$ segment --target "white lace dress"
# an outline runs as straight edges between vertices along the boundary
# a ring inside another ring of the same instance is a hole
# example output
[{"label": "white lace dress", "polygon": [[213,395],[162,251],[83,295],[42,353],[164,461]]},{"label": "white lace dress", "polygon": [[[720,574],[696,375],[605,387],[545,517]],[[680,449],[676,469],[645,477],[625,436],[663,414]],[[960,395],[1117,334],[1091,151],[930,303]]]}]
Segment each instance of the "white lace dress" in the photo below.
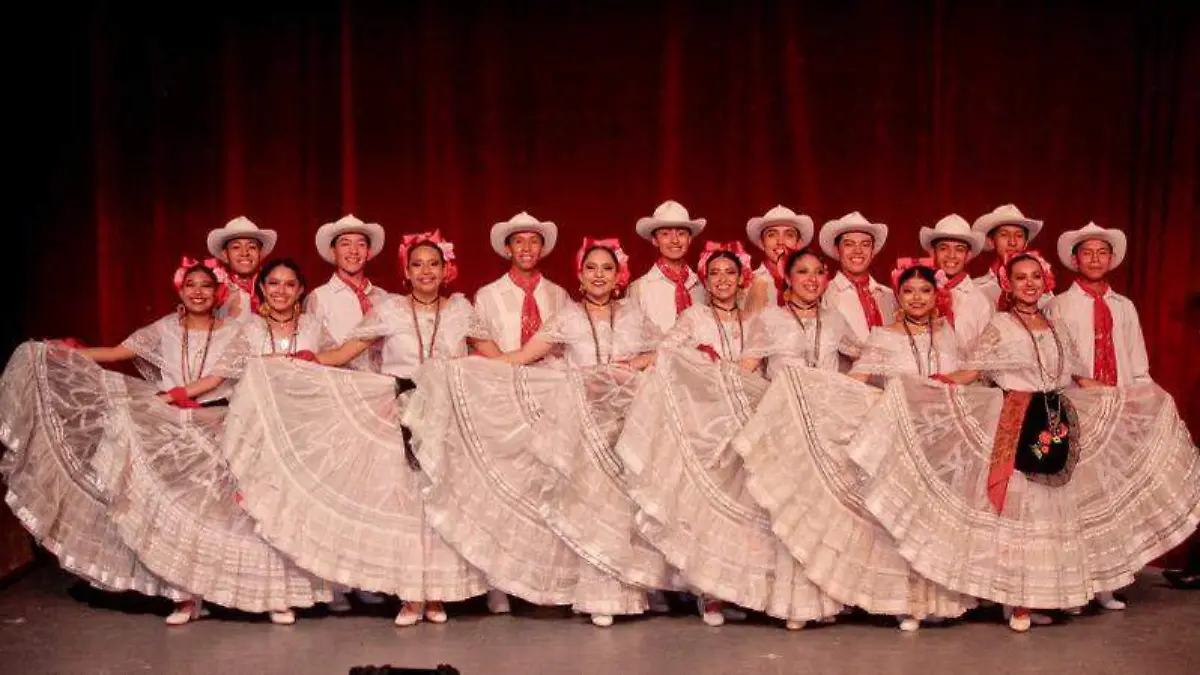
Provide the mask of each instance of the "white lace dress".
[{"label": "white lace dress", "polygon": [[632,505],[621,488],[611,449],[639,374],[624,366],[610,363],[652,350],[660,335],[633,303],[617,303],[613,322],[595,321],[595,333],[581,305],[567,304],[539,331],[538,338],[563,347],[568,368],[512,367],[500,362],[473,358],[429,366],[418,375],[418,387],[405,416],[428,484],[424,491],[434,526],[498,588],[538,604],[572,604],[577,611],[596,614],[632,614],[646,610],[644,588],[665,585],[666,566],[660,555],[633,533]]},{"label": "white lace dress", "polygon": [[895,538],[900,553],[921,574],[959,592],[1011,605],[1038,608],[1060,608],[1084,605],[1094,594],[1127,586],[1139,569],[1189,536],[1200,519],[1200,456],[1169,395],[1154,384],[1118,388],[1070,389],[1071,377],[1082,370],[1065,327],[1028,333],[1015,316],[1000,313],[988,324],[963,366],[981,371],[1004,390],[1015,392],[1060,391],[1074,408],[1075,459],[1064,484],[1051,485],[1019,471],[1012,471],[999,512],[989,492],[996,439],[1020,429],[1022,422],[1003,413],[1010,404],[1002,390],[983,387],[950,387],[894,381],[848,452],[871,476],[861,491],[864,505]]},{"label": "white lace dress", "polygon": [[398,595],[405,600],[461,600],[486,591],[485,577],[442,540],[430,526],[421,497],[419,472],[407,460],[400,422],[407,396],[397,396],[397,378],[411,378],[422,364],[466,355],[468,338],[487,338],[469,302],[457,293],[443,302],[440,312],[416,311],[407,296],[390,295],[377,304],[350,334],[349,339],[381,339],[382,374],[331,368],[291,359],[257,359],[250,361],[231,406],[224,451],[239,484],[243,506],[257,520],[262,536],[313,574],[350,587]]},{"label": "white lace dress", "polygon": [[[236,377],[238,328],[230,323],[210,332],[191,329],[185,335],[177,317],[170,316],[136,332],[122,344],[135,352],[138,368],[155,380],[154,384],[103,370],[78,354],[33,347],[34,367],[56,375],[54,382],[46,380],[47,394],[53,396],[61,383],[74,392],[72,396],[90,398],[85,409],[74,410],[66,428],[95,415],[102,423],[87,422],[80,428],[93,434],[91,443],[58,445],[57,450],[90,450],[90,458],[74,452],[73,482],[76,487],[90,479],[95,489],[88,523],[107,538],[115,534],[128,550],[120,554],[124,561],[134,555],[139,563],[178,590],[163,593],[178,600],[184,591],[222,605],[252,612],[281,610],[329,599],[326,584],[299,570],[254,533],[255,523],[235,504],[235,487],[218,449],[225,407],[181,409],[160,402],[155,393],[207,376]],[[143,590],[135,584],[108,581],[113,575],[102,558],[84,570],[104,588]],[[60,520],[72,519],[81,513],[67,508],[58,514]],[[224,385],[203,398],[210,401],[230,388]],[[111,552],[121,550],[109,539],[102,548]],[[58,498],[52,489],[44,494]]]},{"label": "white lace dress", "polygon": [[[836,360],[823,361],[821,370],[791,364],[777,374],[751,420],[733,443],[749,471],[748,489],[769,513],[772,530],[801,565],[802,573],[830,597],[876,614],[953,617],[961,614],[973,604],[970,599],[937,586],[914,572],[896,550],[895,542],[862,505],[860,491],[867,476],[849,459],[845,449],[882,394],[878,389],[836,373]],[[910,344],[907,334],[883,328],[874,328],[852,372],[894,379],[911,379],[921,386],[945,387],[925,379],[929,374],[957,370],[961,351],[951,327],[944,325],[935,330],[932,351],[929,334],[916,334]]]},{"label": "white lace dress", "polygon": [[859,357],[862,345],[841,313],[835,310],[821,308],[817,317],[800,317],[787,307],[769,306],[756,315],[747,325],[746,348],[741,356],[765,360],[767,379],[773,379],[789,365],[804,366],[830,371],[837,370],[843,358],[854,360]]},{"label": "white lace dress", "polygon": [[[835,615],[842,607],[806,580],[791,557],[772,533],[768,516],[749,493],[741,458],[729,447],[729,441],[740,432],[770,383],[758,375],[743,372],[736,363],[751,346],[761,355],[800,351],[800,345],[779,345],[776,352],[766,344],[750,345],[748,326],[735,320],[718,321],[709,306],[693,306],[683,313],[660,347],[655,367],[646,374],[629,411],[616,450],[623,465],[623,478],[629,494],[639,506],[636,521],[640,533],[665,556],[690,587],[709,595],[781,618],[800,622]],[[722,358],[714,363],[698,346],[707,345]]]}]

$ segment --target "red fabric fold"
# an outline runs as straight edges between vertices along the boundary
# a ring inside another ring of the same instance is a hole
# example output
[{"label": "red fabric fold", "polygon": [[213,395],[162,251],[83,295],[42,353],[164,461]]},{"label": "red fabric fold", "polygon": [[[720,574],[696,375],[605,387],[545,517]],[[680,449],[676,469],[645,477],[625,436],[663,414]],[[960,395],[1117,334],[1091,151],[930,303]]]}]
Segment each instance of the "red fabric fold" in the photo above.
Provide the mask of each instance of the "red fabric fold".
[{"label": "red fabric fold", "polygon": [[869,329],[883,326],[883,319],[877,303],[870,289],[870,278],[868,274],[858,278],[845,275],[847,279],[851,281],[856,291],[864,312]]},{"label": "red fabric fold", "polygon": [[692,299],[686,285],[689,275],[689,270],[686,265],[670,265],[665,258],[661,258],[655,263],[665,277],[675,285],[675,302],[677,315],[692,305]]},{"label": "red fabric fold", "polygon": [[1118,377],[1118,368],[1113,335],[1114,321],[1111,309],[1104,296],[1111,289],[1107,283],[1090,283],[1080,282],[1079,286],[1093,301],[1093,332],[1094,336],[1093,357],[1093,378],[1109,386],[1116,386]]},{"label": "red fabric fold", "polygon": [[257,314],[260,307],[260,302],[254,290],[254,278],[244,278],[236,274],[230,274],[230,283],[250,295],[250,312]]},{"label": "red fabric fold", "polygon": [[372,308],[372,302],[368,294],[367,290],[370,286],[369,280],[364,277],[361,284],[343,274],[339,269],[336,274],[341,281],[347,285],[354,293],[358,300],[362,314],[366,316]]},{"label": "red fabric fold", "polygon": [[987,481],[987,492],[989,500],[999,514],[1003,512],[1009,483],[1015,468],[1016,451],[1026,413],[1032,397],[1030,392],[1005,392],[1000,418],[994,439],[993,449]]},{"label": "red fabric fold", "polygon": [[542,274],[538,271],[527,277],[510,270],[508,274],[509,278],[524,294],[521,315],[521,345],[523,346],[535,335],[542,325],[542,320],[534,294],[535,289],[542,279]]}]

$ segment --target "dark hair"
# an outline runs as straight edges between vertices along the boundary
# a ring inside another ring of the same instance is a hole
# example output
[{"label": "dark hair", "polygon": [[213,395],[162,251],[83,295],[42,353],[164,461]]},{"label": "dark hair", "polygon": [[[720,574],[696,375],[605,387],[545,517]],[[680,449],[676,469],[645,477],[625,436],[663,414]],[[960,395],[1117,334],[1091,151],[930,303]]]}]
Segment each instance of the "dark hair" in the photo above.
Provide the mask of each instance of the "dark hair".
[{"label": "dark hair", "polygon": [[916,265],[906,269],[898,276],[896,284],[896,293],[909,280],[915,277],[919,277],[930,284],[935,288],[937,287],[936,273],[933,268],[922,265]]},{"label": "dark hair", "polygon": [[732,261],[736,268],[738,275],[741,275],[743,271],[742,262],[732,251],[726,250],[714,252],[706,262],[706,269],[704,270],[706,277],[708,273],[708,267],[710,267],[713,262],[719,259],[726,259]]},{"label": "dark hair", "polygon": [[871,238],[873,245],[876,239],[875,235],[869,232],[865,232],[860,230],[850,230],[838,234],[834,239],[833,243],[835,248],[839,246],[843,237],[848,234],[863,234],[868,236]]},{"label": "dark hair", "polygon": [[825,269],[829,269],[823,257],[813,250],[802,248],[793,251],[787,256],[783,270],[785,280],[790,276],[794,267],[799,260],[806,256],[810,256],[816,260]]},{"label": "dark hair", "polygon": [[369,246],[371,246],[371,237],[364,232],[354,231],[349,232],[342,232],[335,236],[330,242],[330,249],[336,246],[339,239],[345,235],[356,234],[363,236]]},{"label": "dark hair", "polygon": [[618,268],[620,268],[620,263],[614,250],[607,246],[599,245],[593,245],[586,249],[579,260],[581,267],[583,263],[594,250],[602,250],[609,254],[613,261],[614,265]]},{"label": "dark hair", "polygon": [[503,243],[507,246],[510,245],[512,237],[518,234],[528,233],[537,235],[542,243],[545,244],[545,238],[541,232],[530,230],[520,230],[509,233],[505,238]]},{"label": "dark hair", "polygon": [[222,250],[227,250],[230,244],[235,241],[242,240],[247,240],[255,242],[258,246],[260,251],[265,247],[264,243],[260,238],[253,236],[235,236],[226,240],[222,246]]},{"label": "dark hair", "polygon": [[424,247],[429,248],[437,252],[439,258],[444,265],[446,262],[445,254],[437,243],[428,239],[424,239],[413,243],[407,248],[405,258],[406,262],[411,263],[413,252],[419,248]]},{"label": "dark hair", "polygon": [[201,263],[198,263],[185,270],[183,277],[185,283],[188,276],[198,271],[203,273],[210,278],[214,285],[220,286],[221,282],[217,277],[215,271]]},{"label": "dark hair", "polygon": [[1026,253],[1022,252],[1011,257],[1005,264],[1005,272],[1011,277],[1013,268],[1016,263],[1025,260],[1031,261],[1035,262],[1038,266],[1039,271],[1041,271],[1041,263],[1034,257]]},{"label": "dark hair", "polygon": [[263,288],[268,277],[272,271],[279,267],[284,267],[292,271],[295,275],[301,287],[301,294],[297,302],[302,304],[307,291],[308,286],[304,275],[298,265],[291,259],[283,258],[273,260],[263,265],[255,281],[254,288],[254,294],[258,299],[261,304],[266,302],[265,294]]}]

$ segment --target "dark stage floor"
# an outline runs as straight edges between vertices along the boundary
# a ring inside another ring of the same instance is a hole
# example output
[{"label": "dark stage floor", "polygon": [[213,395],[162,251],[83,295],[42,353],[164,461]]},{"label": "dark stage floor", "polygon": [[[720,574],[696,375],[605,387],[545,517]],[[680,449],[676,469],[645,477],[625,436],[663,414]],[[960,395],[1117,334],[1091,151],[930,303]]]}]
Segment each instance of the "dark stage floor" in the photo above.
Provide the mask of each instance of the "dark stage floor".
[{"label": "dark stage floor", "polygon": [[1169,674],[1196,672],[1200,658],[1200,593],[1167,589],[1158,574],[1148,572],[1126,594],[1132,606],[1127,612],[1086,615],[1065,624],[1016,635],[996,621],[998,613],[990,609],[952,626],[906,634],[859,616],[839,625],[790,633],[773,623],[730,624],[720,629],[707,628],[693,615],[624,621],[609,629],[596,629],[583,619],[518,605],[516,616],[490,616],[476,603],[451,609],[452,622],[398,630],[391,625],[390,607],[365,609],[350,616],[328,616],[316,609],[291,627],[276,627],[262,619],[223,615],[174,630],[163,625],[166,605],[136,597],[100,595],[57,570],[43,567],[0,592],[0,673],[65,675],[155,673],[176,675],[262,673],[344,675],[352,665],[383,664],[430,667],[440,662],[453,664],[465,675],[568,673],[620,674],[891,673],[1045,673],[1055,675],[1121,673]]}]

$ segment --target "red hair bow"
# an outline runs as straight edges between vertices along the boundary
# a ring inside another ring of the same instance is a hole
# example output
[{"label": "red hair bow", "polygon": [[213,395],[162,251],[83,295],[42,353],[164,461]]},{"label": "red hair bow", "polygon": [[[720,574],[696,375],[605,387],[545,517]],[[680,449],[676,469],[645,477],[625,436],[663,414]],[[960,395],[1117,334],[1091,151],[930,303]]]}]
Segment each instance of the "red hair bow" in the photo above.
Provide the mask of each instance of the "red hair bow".
[{"label": "red hair bow", "polygon": [[916,258],[906,257],[897,259],[895,267],[891,273],[891,285],[895,293],[899,292],[898,284],[899,278],[903,273],[912,268],[917,267],[926,267],[932,271],[936,269],[933,258]]},{"label": "red hair bow", "polygon": [[443,238],[439,229],[428,232],[402,235],[398,255],[401,268],[406,275],[410,253],[419,244],[432,244],[440,250],[444,260],[444,271],[443,284],[449,284],[457,278],[457,268],[455,261],[454,244]]},{"label": "red hair bow", "polygon": [[577,275],[581,274],[582,270],[584,257],[588,251],[594,248],[603,248],[612,252],[617,261],[616,287],[623,290],[630,282],[629,258],[622,248],[618,238],[595,239],[584,237],[582,244],[576,255],[575,265]]},{"label": "red hair bow", "polygon": [[708,274],[708,264],[712,257],[720,252],[730,252],[740,261],[741,271],[741,277],[739,287],[743,289],[749,287],[753,280],[753,271],[751,267],[751,259],[744,249],[740,241],[732,241],[724,243],[707,241],[699,259],[697,273],[702,283],[706,283]]},{"label": "red hair bow", "polygon": [[182,289],[187,275],[190,270],[201,266],[211,271],[217,282],[214,299],[214,307],[222,306],[228,294],[229,277],[223,263],[215,258],[206,258],[202,262],[189,256],[185,255],[181,258],[180,263],[173,276],[173,285],[177,292]]}]

